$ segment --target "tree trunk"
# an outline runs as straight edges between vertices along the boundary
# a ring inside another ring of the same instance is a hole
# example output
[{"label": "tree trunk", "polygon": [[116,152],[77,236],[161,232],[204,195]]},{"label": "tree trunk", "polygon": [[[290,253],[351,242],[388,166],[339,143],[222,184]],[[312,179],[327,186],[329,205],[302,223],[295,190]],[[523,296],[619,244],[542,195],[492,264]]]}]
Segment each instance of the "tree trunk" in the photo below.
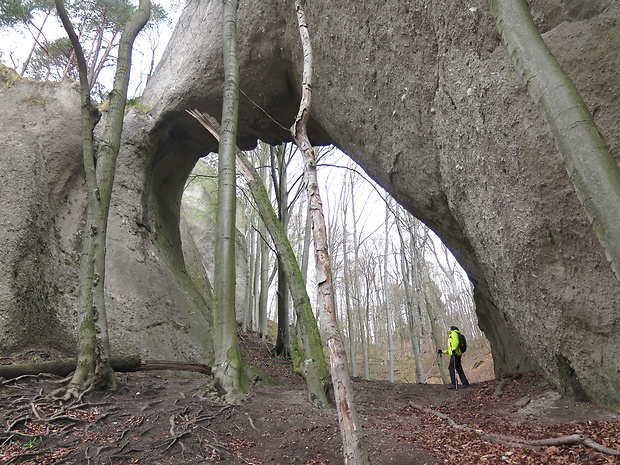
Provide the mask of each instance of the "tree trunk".
[{"label": "tree trunk", "polygon": [[351,375],[354,377],[358,376],[357,371],[355,337],[355,325],[350,296],[351,292],[350,275],[347,244],[347,229],[346,225],[347,221],[347,210],[345,202],[343,226],[343,257],[344,265],[343,269],[344,277],[344,290],[346,311],[349,337],[349,351],[350,357]]},{"label": "tree trunk", "polygon": [[[258,320],[259,332],[262,338],[266,338],[268,335],[267,300],[269,284],[269,251],[265,239],[262,235],[259,235],[260,245],[260,289],[258,305]],[[267,233],[263,223],[260,227],[261,233]]]},{"label": "tree trunk", "polygon": [[218,170],[218,202],[216,228],[214,266],[216,271],[214,278],[215,303],[214,322],[214,337],[215,361],[214,372],[217,387],[223,391],[227,404],[238,404],[245,399],[248,389],[248,383],[245,377],[237,334],[237,325],[235,311],[235,288],[236,184],[236,168],[235,170],[239,74],[237,58],[236,32],[237,10],[238,4],[237,0],[224,1],[223,16],[224,85],[221,138],[219,145]]},{"label": "tree trunk", "polygon": [[87,227],[85,234],[79,275],[78,348],[77,368],[67,391],[67,397],[92,389],[114,389],[117,384],[116,376],[110,366],[109,342],[104,293],[105,281],[105,249],[107,233],[107,224],[111,195],[122,131],[133,44],[136,36],[150,18],[150,0],[140,0],[139,6],[125,26],[120,40],[117,65],[106,122],[102,137],[95,152],[93,134],[95,123],[93,116],[95,112],[91,102],[86,63],[81,45],[70,22],[62,0],[55,0],[56,7],[72,44],[77,59],[80,79],[83,155],[88,195]]},{"label": "tree trunk", "polygon": [[246,279],[248,284],[248,290],[247,301],[243,312],[242,331],[246,332],[253,329],[253,310],[255,302],[255,280],[257,264],[257,255],[254,226],[251,221],[250,221],[245,235],[248,253],[248,262]]},{"label": "tree trunk", "polygon": [[[258,211],[273,240],[278,255],[289,278],[289,289],[292,295],[298,323],[297,337],[298,345],[302,353],[302,373],[306,380],[309,399],[312,404],[320,408],[326,408],[329,404],[328,391],[329,383],[321,341],[317,326],[306,290],[295,254],[283,228],[273,209],[266,189],[258,173],[241,151],[237,151],[237,158],[240,171],[245,179]],[[219,138],[219,130],[216,123],[213,119],[195,111],[188,111],[217,138]]]},{"label": "tree trunk", "polygon": [[316,174],[316,158],[306,132],[311,103],[312,69],[312,52],[305,14],[302,5],[302,0],[296,0],[295,4],[304,57],[302,83],[302,98],[295,122],[291,129],[293,137],[303,156],[307,185],[308,202],[312,216],[315,248],[315,261],[318,289],[318,300],[322,334],[329,350],[330,368],[341,433],[342,433],[345,465],[365,465],[370,463],[364,442],[364,434],[354,401],[353,391],[347,367],[347,360],[336,322],[333,294],[333,286],[329,264],[329,252],[327,248],[326,228]]},{"label": "tree trunk", "polygon": [[36,35],[33,34],[34,39],[34,43],[29,52],[28,55],[24,61],[20,75],[23,77],[24,76],[29,65],[35,50],[37,46],[41,46],[39,40],[43,33],[42,31],[48,19],[51,14],[53,6],[51,4],[47,10],[40,27],[38,27],[31,23],[37,31]]},{"label": "tree trunk", "polygon": [[[425,383],[425,376],[423,370],[420,343],[422,338],[421,331],[422,323],[416,308],[413,297],[414,291],[414,287],[411,277],[411,268],[407,262],[406,251],[407,245],[402,233],[401,222],[400,215],[397,215],[396,223],[400,241],[400,260],[403,277],[403,285],[405,294],[407,315],[408,325],[411,339],[416,371],[416,383]],[[414,247],[415,243],[410,243],[409,246]]]},{"label": "tree trunk", "polygon": [[369,293],[367,292],[364,304],[362,303],[360,282],[359,275],[359,249],[360,245],[357,232],[357,220],[355,210],[355,200],[353,179],[351,176],[351,206],[353,222],[353,237],[354,259],[354,268],[353,272],[354,278],[354,290],[356,298],[357,316],[359,327],[361,350],[362,360],[363,376],[367,381],[370,377],[369,370],[368,338],[367,329],[368,331],[368,303]]},{"label": "tree trunk", "polygon": [[[267,315],[268,293],[270,282],[269,278],[270,252],[266,241],[267,231],[264,218],[259,214],[261,220],[258,225],[260,258],[260,288],[258,304],[258,322],[259,332],[262,338],[267,338],[268,334],[268,319]],[[259,167],[257,177],[265,188],[267,198],[269,198],[268,187],[267,181],[268,177],[266,165],[267,155],[265,145],[261,144],[257,153],[259,160]]]},{"label": "tree trunk", "polygon": [[387,349],[389,381],[394,383],[394,349],[393,344],[392,321],[390,310],[390,301],[389,296],[390,292],[388,266],[389,243],[388,239],[389,235],[389,213],[390,209],[389,204],[389,196],[385,201],[385,206],[386,210],[385,215],[385,228],[383,264],[384,307],[386,318]]},{"label": "tree trunk", "polygon": [[[287,275],[280,257],[278,257],[277,311],[278,317],[278,330],[275,351],[277,355],[287,358],[290,356],[289,349],[290,344],[289,327],[289,301]],[[287,231],[289,220],[288,207],[287,168],[284,159],[284,146],[270,148],[271,170],[271,174],[275,192],[278,209],[278,218],[285,232]]]},{"label": "tree trunk", "polygon": [[620,171],[578,90],[547,47],[533,21],[525,0],[490,0],[490,5],[498,29],[511,59],[528,92],[548,125],[572,183],[616,276],[620,281],[620,183]]}]

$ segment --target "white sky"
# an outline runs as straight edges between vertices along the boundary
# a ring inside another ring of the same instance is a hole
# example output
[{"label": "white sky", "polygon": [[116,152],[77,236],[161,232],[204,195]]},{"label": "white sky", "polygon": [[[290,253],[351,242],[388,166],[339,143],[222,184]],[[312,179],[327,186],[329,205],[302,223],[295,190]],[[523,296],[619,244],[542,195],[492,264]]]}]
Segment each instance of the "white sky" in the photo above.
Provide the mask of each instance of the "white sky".
[{"label": "white sky", "polygon": [[[21,72],[21,65],[28,55],[34,43],[34,39],[31,33],[25,28],[19,29],[0,29],[0,57],[4,64]],[[139,94],[144,85],[151,61],[151,47],[149,35],[143,30],[136,40],[133,53],[131,78],[128,95],[135,96]],[[161,58],[181,11],[175,0],[162,0],[157,2],[165,8],[171,18],[171,23],[167,25],[161,25],[156,34],[149,34],[157,39],[156,58],[156,64]],[[44,29],[45,37],[50,42],[66,35],[56,15],[49,17],[45,23]],[[101,81],[110,89],[113,78],[113,67],[102,70]],[[36,15],[33,22],[39,28],[44,20],[44,15]],[[137,5],[137,1],[132,2]]]}]

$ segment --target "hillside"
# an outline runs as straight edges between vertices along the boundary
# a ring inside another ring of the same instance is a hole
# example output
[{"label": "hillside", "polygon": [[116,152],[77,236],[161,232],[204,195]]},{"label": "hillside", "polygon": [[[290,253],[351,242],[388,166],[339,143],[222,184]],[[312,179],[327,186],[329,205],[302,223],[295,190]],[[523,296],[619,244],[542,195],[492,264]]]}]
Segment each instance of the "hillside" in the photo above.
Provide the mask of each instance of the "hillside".
[{"label": "hillside", "polygon": [[[271,356],[269,345],[248,334],[242,334],[242,344],[254,365],[262,369],[275,384],[255,387],[251,398],[240,407],[223,406],[201,396],[205,378],[188,379],[164,372],[122,374],[125,387],[113,394],[91,394],[78,405],[51,404],[46,398],[58,385],[58,381],[47,377],[0,382],[0,416],[3,426],[0,454],[0,463],[51,464],[198,464],[211,463],[224,464],[343,465],[340,436],[335,410],[318,411],[306,403],[303,380],[291,373],[288,363]],[[582,445],[524,448],[490,442],[502,435],[525,439],[551,438],[579,433],[605,446],[620,449],[620,414],[590,405],[560,398],[535,372],[502,382],[503,392],[499,395],[500,380],[479,381],[480,371],[489,369],[483,365],[471,374],[472,388],[452,392],[437,383],[425,385],[354,380],[358,408],[367,436],[367,446],[374,465],[417,465],[450,462],[463,464],[498,463],[519,464],[620,463],[620,457],[604,454]]]}]

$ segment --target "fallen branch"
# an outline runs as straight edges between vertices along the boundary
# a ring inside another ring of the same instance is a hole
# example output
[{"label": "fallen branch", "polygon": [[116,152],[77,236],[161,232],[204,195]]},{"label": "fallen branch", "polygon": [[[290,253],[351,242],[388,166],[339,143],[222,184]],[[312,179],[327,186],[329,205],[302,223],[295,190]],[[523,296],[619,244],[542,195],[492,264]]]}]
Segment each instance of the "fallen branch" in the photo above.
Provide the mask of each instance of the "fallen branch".
[{"label": "fallen branch", "polygon": [[[135,372],[140,371],[163,370],[188,371],[211,375],[211,367],[203,364],[158,360],[142,361],[139,355],[130,355],[126,356],[113,357],[111,360],[111,366],[114,371],[119,372]],[[65,377],[75,370],[77,361],[73,358],[67,358],[50,361],[25,363],[21,364],[4,365],[0,365],[0,378],[4,378],[7,380],[14,380],[21,379],[26,376],[37,376],[44,373],[50,373],[61,377]],[[3,381],[3,385],[11,381]]]},{"label": "fallen branch", "polygon": [[188,371],[200,373],[208,375],[212,375],[212,369],[208,365],[193,363],[189,363],[157,360],[143,361],[139,369],[140,371],[163,370],[184,371]]},{"label": "fallen branch", "polygon": [[599,443],[580,434],[535,440],[527,440],[515,437],[485,433],[484,431],[463,425],[457,423],[447,415],[428,408],[423,407],[410,402],[410,406],[420,411],[434,415],[447,421],[451,427],[475,432],[479,434],[482,440],[498,443],[513,447],[519,447],[533,449],[537,450],[541,447],[554,446],[583,445],[603,454],[620,456],[620,450],[607,447]]}]

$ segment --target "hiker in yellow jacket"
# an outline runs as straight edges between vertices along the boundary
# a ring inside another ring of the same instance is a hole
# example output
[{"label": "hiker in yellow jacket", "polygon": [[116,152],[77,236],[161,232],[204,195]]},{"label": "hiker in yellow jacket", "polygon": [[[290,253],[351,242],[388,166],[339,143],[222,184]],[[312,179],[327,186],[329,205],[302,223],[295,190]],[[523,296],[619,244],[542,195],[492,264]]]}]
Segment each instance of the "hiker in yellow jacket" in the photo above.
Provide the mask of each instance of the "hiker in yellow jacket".
[{"label": "hiker in yellow jacket", "polygon": [[447,354],[451,356],[449,367],[449,371],[451,380],[451,384],[447,389],[456,389],[457,387],[456,373],[458,373],[461,383],[461,387],[466,388],[470,386],[463,370],[461,361],[462,353],[459,347],[459,329],[455,326],[451,326],[448,332],[448,349],[446,350],[438,349],[438,354]]}]

